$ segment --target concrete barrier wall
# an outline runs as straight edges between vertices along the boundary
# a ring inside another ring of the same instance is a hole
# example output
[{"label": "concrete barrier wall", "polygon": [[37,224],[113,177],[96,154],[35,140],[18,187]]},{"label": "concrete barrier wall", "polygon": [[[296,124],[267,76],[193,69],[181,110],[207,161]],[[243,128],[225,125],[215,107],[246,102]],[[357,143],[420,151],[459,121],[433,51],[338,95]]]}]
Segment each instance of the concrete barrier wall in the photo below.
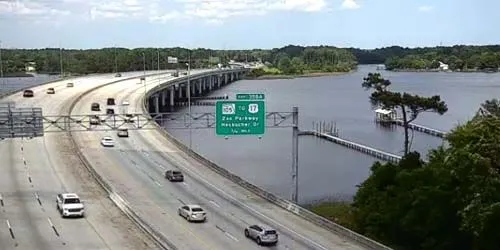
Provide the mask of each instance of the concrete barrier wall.
[{"label": "concrete barrier wall", "polygon": [[[167,139],[174,144],[181,150],[205,166],[211,169],[222,176],[230,180],[244,188],[274,204],[324,228],[361,244],[371,249],[391,249],[391,248],[357,233],[331,221],[312,212],[292,202],[272,194],[252,184],[238,176],[223,168],[194,151],[170,134],[165,129],[161,128],[158,124],[154,123],[158,131]],[[144,114],[149,114],[146,105],[145,99],[144,97],[142,106]],[[148,97],[155,93],[155,88],[146,93],[147,98]],[[174,83],[175,82],[169,82],[159,89],[163,88]]]},{"label": "concrete barrier wall", "polygon": [[[158,231],[145,222],[139,214],[133,210],[123,198],[115,192],[113,187],[95,170],[87,159],[83,154],[73,137],[71,131],[69,131],[70,139],[78,156],[84,165],[92,175],[108,194],[110,198],[116,206],[142,230],[154,240],[158,246],[159,246],[163,249],[170,250],[177,250],[178,248],[171,242],[159,231]],[[96,90],[103,87],[120,82],[134,79],[138,79],[144,76],[136,76],[138,77],[133,77],[122,79],[112,82],[90,89],[83,93],[74,100],[70,106],[68,115],[70,115],[75,106],[83,97]],[[146,75],[146,77],[167,74],[164,72],[162,73],[158,73]]]}]

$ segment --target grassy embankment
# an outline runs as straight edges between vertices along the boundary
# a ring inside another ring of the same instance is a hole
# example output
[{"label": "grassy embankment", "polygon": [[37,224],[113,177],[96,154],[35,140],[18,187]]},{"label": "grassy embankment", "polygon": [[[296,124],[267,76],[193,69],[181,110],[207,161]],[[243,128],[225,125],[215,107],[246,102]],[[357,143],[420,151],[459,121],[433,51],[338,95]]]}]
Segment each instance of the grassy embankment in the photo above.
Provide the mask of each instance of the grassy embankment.
[{"label": "grassy embankment", "polygon": [[329,72],[309,70],[304,70],[303,73],[299,74],[286,74],[279,70],[279,69],[272,67],[264,67],[261,71],[254,75],[250,75],[246,78],[258,80],[273,79],[291,79],[305,77],[317,77],[321,76],[340,75],[350,73],[348,72]]},{"label": "grassy embankment", "polygon": [[352,208],[349,203],[341,202],[325,202],[317,204],[305,206],[313,212],[334,222],[355,231],[354,214],[353,216]]}]

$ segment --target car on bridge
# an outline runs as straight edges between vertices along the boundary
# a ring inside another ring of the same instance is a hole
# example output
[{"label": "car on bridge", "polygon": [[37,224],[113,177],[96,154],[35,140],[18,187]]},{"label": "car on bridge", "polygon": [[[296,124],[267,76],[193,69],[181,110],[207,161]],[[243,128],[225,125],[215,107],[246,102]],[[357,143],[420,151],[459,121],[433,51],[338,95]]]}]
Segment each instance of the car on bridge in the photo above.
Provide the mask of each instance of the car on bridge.
[{"label": "car on bridge", "polygon": [[125,100],[125,101],[122,102],[122,106],[128,106],[131,104],[129,102]]},{"label": "car on bridge", "polygon": [[110,108],[107,108],[106,111],[107,116],[108,115],[112,115],[115,114],[114,109]]},{"label": "car on bridge", "polygon": [[110,106],[115,105],[115,99],[113,98],[107,98],[107,105]]},{"label": "car on bridge", "polygon": [[53,88],[48,88],[46,92],[48,94],[55,94],[55,89]]},{"label": "car on bridge", "polygon": [[70,82],[68,82],[67,85],[67,87],[74,87],[74,83]]},{"label": "car on bridge", "polygon": [[100,125],[101,122],[100,118],[96,115],[92,115],[91,117],[90,115],[89,121],[90,125]]},{"label": "car on bridge", "polygon": [[104,136],[101,140],[101,145],[105,147],[114,147],[114,141],[112,137],[108,136]]},{"label": "car on bridge", "polygon": [[165,178],[171,182],[176,181],[182,182],[184,180],[184,176],[183,176],[182,172],[181,172],[177,170],[167,170],[165,173]]},{"label": "car on bridge", "polygon": [[258,245],[262,245],[267,244],[273,245],[277,244],[278,240],[278,236],[277,231],[268,227],[261,225],[251,225],[244,229],[244,231],[245,237],[249,238],[257,242]]},{"label": "car on bridge", "polygon": [[128,129],[118,129],[117,136],[120,137],[129,137]]},{"label": "car on bridge", "polygon": [[91,111],[100,111],[100,107],[99,103],[92,103],[91,106]]},{"label": "car on bridge", "polygon": [[178,208],[178,215],[184,218],[189,222],[194,222],[196,221],[200,222],[205,222],[207,218],[206,216],[206,212],[198,205],[185,205]]},{"label": "car on bridge", "polygon": [[115,77],[121,77],[122,76],[121,73],[117,73],[116,72]]},{"label": "car on bridge", "polygon": [[23,95],[23,97],[34,97],[34,93],[33,90],[31,90],[27,89],[29,90],[24,90]]},{"label": "car on bridge", "polygon": [[84,207],[83,203],[78,195],[74,193],[61,193],[56,195],[56,207],[60,213],[63,218],[66,217],[84,217]]}]

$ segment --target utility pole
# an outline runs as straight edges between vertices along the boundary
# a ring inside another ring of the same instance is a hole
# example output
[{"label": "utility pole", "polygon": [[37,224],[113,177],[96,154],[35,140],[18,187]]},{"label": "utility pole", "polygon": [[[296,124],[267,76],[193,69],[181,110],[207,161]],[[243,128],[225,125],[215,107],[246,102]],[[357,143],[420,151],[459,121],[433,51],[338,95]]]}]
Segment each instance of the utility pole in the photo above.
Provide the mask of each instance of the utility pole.
[{"label": "utility pole", "polygon": [[2,42],[0,39],[0,78],[2,78],[2,84],[4,88],[6,88],[5,79],[3,73],[3,68],[2,51]]},{"label": "utility pole", "polygon": [[298,107],[293,107],[292,118],[293,125],[292,126],[293,133],[292,136],[293,136],[292,141],[292,177],[293,185],[292,194],[292,198],[291,198],[293,202],[298,203],[298,184],[299,186],[298,179],[298,160],[299,148],[298,150],[299,143],[298,136],[299,138],[298,116]]}]

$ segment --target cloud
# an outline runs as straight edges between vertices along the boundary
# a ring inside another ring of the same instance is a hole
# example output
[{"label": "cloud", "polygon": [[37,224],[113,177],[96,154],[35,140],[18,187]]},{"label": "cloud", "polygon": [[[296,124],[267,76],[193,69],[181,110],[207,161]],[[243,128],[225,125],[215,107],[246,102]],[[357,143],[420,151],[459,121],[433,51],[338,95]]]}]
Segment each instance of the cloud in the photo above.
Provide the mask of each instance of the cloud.
[{"label": "cloud", "polygon": [[[172,20],[180,20],[184,19],[199,20],[203,20],[207,23],[214,24],[221,24],[227,19],[238,16],[259,16],[282,11],[311,12],[316,12],[325,10],[327,5],[326,0],[42,0],[0,0],[0,15],[5,14],[9,14],[17,19],[23,16],[39,16],[43,15],[60,16],[69,16],[74,19],[78,17],[85,17],[89,20],[114,19],[137,19],[163,23]],[[356,5],[352,0],[346,0],[346,2]]]},{"label": "cloud", "polygon": [[62,15],[66,16],[71,13],[67,10],[55,8],[49,5],[45,5],[41,3],[30,1],[20,1],[4,0],[0,0],[0,15],[9,16],[36,17],[42,17]]},{"label": "cloud", "polygon": [[429,12],[433,10],[434,8],[433,6],[423,5],[425,6],[420,6],[418,7],[418,11],[423,12]]},{"label": "cloud", "polygon": [[341,8],[344,9],[357,9],[361,7],[355,0],[344,0],[342,3]]}]

